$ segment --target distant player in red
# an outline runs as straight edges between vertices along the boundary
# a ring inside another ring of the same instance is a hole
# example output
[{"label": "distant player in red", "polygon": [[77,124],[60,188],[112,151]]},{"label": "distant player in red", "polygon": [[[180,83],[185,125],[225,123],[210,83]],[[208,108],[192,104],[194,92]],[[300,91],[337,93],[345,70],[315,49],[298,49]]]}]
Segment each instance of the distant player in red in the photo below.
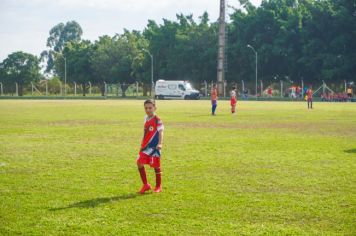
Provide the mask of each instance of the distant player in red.
[{"label": "distant player in red", "polygon": [[311,86],[310,86],[306,93],[307,95],[308,110],[309,109],[313,109],[313,91]]},{"label": "distant player in red", "polygon": [[212,115],[215,116],[216,109],[217,107],[218,93],[216,84],[213,84],[211,91],[211,97],[212,111]]},{"label": "distant player in red", "polygon": [[151,190],[151,187],[147,180],[146,173],[144,165],[148,165],[155,170],[156,180],[156,184],[154,192],[158,193],[162,191],[161,180],[161,170],[160,166],[161,152],[163,139],[163,135],[164,127],[162,122],[159,117],[155,114],[156,108],[155,102],[152,100],[146,100],[144,103],[144,107],[146,114],[145,118],[144,131],[144,135],[142,140],[141,147],[137,161],[138,168],[143,184],[143,186],[139,192],[139,193],[143,194],[147,191]]},{"label": "distant player in red", "polygon": [[236,114],[237,97],[236,91],[236,87],[233,87],[232,91],[231,92],[230,104],[231,106],[231,112],[232,114]]}]

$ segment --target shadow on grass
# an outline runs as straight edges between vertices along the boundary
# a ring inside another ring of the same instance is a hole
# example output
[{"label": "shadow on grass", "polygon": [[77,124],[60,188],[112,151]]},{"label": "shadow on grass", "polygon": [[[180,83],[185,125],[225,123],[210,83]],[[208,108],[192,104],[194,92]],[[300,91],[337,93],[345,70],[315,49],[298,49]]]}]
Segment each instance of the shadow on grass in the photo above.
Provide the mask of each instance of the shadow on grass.
[{"label": "shadow on grass", "polygon": [[131,193],[132,194],[127,194],[118,196],[103,198],[96,198],[78,202],[74,203],[71,204],[65,207],[53,208],[50,209],[50,211],[56,211],[74,208],[93,208],[98,206],[104,204],[126,200],[131,199],[141,196],[136,193],[135,194]]},{"label": "shadow on grass", "polygon": [[356,148],[354,149],[344,150],[345,153],[354,154],[356,154]]}]

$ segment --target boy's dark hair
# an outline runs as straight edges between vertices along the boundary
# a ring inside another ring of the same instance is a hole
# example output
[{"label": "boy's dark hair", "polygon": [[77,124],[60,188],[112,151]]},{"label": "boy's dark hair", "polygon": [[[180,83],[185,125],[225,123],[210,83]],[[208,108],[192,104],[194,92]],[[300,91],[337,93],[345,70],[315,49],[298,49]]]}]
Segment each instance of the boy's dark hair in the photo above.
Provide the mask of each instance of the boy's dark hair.
[{"label": "boy's dark hair", "polygon": [[231,88],[234,90],[236,90],[236,87],[234,86]]},{"label": "boy's dark hair", "polygon": [[151,104],[154,106],[156,105],[154,100],[150,99],[147,99],[144,103],[144,105]]}]

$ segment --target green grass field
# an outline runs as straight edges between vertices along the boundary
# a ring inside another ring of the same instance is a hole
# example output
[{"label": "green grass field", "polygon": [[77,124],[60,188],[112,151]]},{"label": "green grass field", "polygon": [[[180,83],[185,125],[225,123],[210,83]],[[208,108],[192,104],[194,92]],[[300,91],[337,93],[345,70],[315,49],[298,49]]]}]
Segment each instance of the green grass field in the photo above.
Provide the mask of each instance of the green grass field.
[{"label": "green grass field", "polygon": [[[141,185],[135,162],[142,136],[144,115],[142,101],[50,101],[0,100],[0,235],[192,235],[356,235],[356,104],[315,103],[315,109],[307,111],[305,102],[240,102],[238,116],[229,115],[229,102],[220,102],[217,117],[209,116],[210,106],[209,101],[158,101],[158,113],[166,125],[162,165],[164,191],[160,194],[136,195]],[[154,182],[153,170],[148,169],[149,181]]]}]

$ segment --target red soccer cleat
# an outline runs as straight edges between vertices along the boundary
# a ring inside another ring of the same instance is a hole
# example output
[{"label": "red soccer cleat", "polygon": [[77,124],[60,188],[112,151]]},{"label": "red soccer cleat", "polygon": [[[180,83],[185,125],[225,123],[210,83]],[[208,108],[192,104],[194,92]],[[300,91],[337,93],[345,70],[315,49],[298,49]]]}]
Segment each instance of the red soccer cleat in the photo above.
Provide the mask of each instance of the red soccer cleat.
[{"label": "red soccer cleat", "polygon": [[143,194],[147,191],[151,190],[151,186],[148,184],[144,185],[143,186],[139,192],[141,194]]},{"label": "red soccer cleat", "polygon": [[154,191],[155,193],[159,193],[162,192],[162,187],[160,186],[156,187],[155,187]]}]

